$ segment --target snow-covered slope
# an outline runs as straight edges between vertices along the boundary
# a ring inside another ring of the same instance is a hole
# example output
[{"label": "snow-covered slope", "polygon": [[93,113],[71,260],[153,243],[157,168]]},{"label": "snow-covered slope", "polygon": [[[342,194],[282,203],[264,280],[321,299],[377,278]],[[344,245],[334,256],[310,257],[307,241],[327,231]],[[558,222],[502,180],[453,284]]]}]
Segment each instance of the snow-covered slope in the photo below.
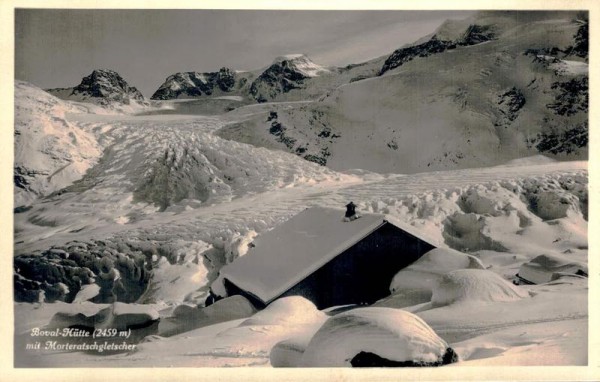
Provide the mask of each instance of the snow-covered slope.
[{"label": "snow-covered slope", "polygon": [[[588,289],[586,274],[588,259],[588,162],[555,160],[585,157],[586,130],[576,130],[587,119],[587,85],[582,24],[561,12],[519,19],[510,13],[482,13],[464,23],[443,26],[437,33],[440,41],[458,41],[469,28],[468,44],[410,59],[378,76],[387,56],[356,66],[323,71],[306,65],[302,87],[275,95],[276,102],[244,106],[222,116],[168,114],[120,115],[97,105],[62,101],[25,83],[16,82],[15,167],[16,195],[26,206],[14,210],[15,359],[18,366],[35,367],[112,366],[295,366],[327,361],[347,366],[353,349],[395,361],[438,361],[448,345],[459,357],[460,365],[587,365]],[[385,214],[440,242],[441,246],[407,269],[390,285],[393,295],[368,308],[371,314],[347,305],[323,313],[298,296],[275,301],[260,313],[242,297],[221,300],[220,310],[202,308],[221,267],[244,255],[251,241],[311,206],[341,208],[352,199],[362,213]],[[33,328],[46,328],[60,319],[121,320],[127,316],[139,324],[149,324],[158,334],[130,340],[133,351],[106,353],[28,349]],[[492,40],[480,42],[482,30],[470,26],[494,24]],[[521,272],[541,285],[516,285]],[[453,150],[471,145],[470,156],[452,157]],[[384,361],[364,353],[360,365]],[[520,137],[534,138],[531,148],[520,146]],[[337,168],[357,167],[361,170],[338,171],[311,161]],[[435,169],[444,169],[407,175],[397,172]],[[213,97],[242,97],[232,92]],[[555,156],[554,160],[539,156],[540,151]],[[425,327],[424,336],[409,337]],[[496,166],[447,170],[491,164]],[[109,306],[109,315],[97,314]]]},{"label": "snow-covered slope", "polygon": [[[532,254],[569,252],[574,261],[585,261],[587,202],[587,180],[584,163],[555,163],[539,165],[501,167],[445,173],[428,173],[412,176],[387,176],[365,173],[341,174],[289,154],[226,141],[213,135],[222,123],[216,118],[183,116],[96,117],[80,115],[78,123],[85,123],[106,150],[98,164],[81,180],[49,199],[15,215],[15,241],[19,273],[23,277],[18,288],[27,295],[47,288],[56,298],[70,300],[87,281],[72,283],[68,273],[45,286],[36,284],[55,268],[75,262],[81,267],[100,269],[99,259],[108,255],[124,281],[160,286],[163,290],[145,295],[148,300],[172,301],[194,295],[194,301],[202,301],[219,268],[245,251],[239,247],[247,236],[263,232],[309,206],[343,206],[349,200],[356,200],[361,211],[390,214],[454,248],[465,251],[481,251],[483,256],[506,266],[502,259],[514,252]],[[524,258],[512,259],[506,277],[513,277]],[[63,256],[74,251],[93,254],[76,260]],[[143,265],[158,270],[153,274],[140,275],[137,270]],[[181,280],[171,284],[178,267],[182,267]],[[178,285],[179,290],[171,293],[167,289]],[[69,285],[66,293],[60,283]],[[33,276],[25,269],[35,269]]]},{"label": "snow-covered slope", "polygon": [[40,196],[47,195],[68,185],[80,178],[100,157],[102,150],[95,136],[78,125],[67,120],[66,113],[86,113],[92,105],[87,107],[62,101],[34,86],[22,81],[15,81],[15,124],[14,135],[15,139],[14,178],[14,202],[16,207],[28,204]]},{"label": "snow-covered slope", "polygon": [[[17,301],[60,301],[85,300],[153,303],[163,319],[171,316],[177,304],[201,305],[221,266],[245,252],[240,246],[250,237],[269,230],[309,206],[341,206],[354,199],[360,211],[389,214],[453,247],[478,257],[490,271],[510,281],[522,265],[542,252],[563,255],[574,261],[587,263],[587,166],[585,162],[557,162],[454,171],[387,176],[361,171],[342,175],[293,155],[226,141],[213,135],[223,124],[221,118],[166,115],[145,116],[66,114],[66,121],[92,134],[104,151],[99,161],[80,181],[47,199],[33,203],[30,209],[15,214],[15,287]],[[39,365],[97,364],[105,361],[115,365],[268,365],[271,348],[289,338],[301,338],[295,342],[306,344],[321,323],[299,326],[284,317],[266,328],[260,315],[255,324],[238,326],[242,321],[224,322],[165,339],[153,337],[138,347],[138,353],[107,356],[99,361],[96,355],[81,353],[26,353],[18,356]],[[458,336],[460,315],[473,314],[452,304],[441,307],[457,317],[445,325],[433,308],[418,314],[454,349],[454,340],[471,340],[479,334]],[[26,304],[17,306],[21,329],[34,324],[43,326],[55,304],[44,304],[35,311]],[[577,330],[586,312],[572,304],[563,305],[566,316],[553,315],[568,330]],[[528,299],[527,317],[539,318],[551,297],[546,293],[544,298]],[[481,343],[458,343],[462,358],[474,360]],[[470,317],[473,327],[488,334],[486,322]],[[497,316],[500,302],[492,302],[485,314]],[[559,347],[583,341],[580,337],[556,342]],[[585,300],[585,290],[576,289],[577,302]],[[206,194],[194,192],[199,185],[206,189]],[[284,309],[282,314],[296,315],[293,310]],[[573,364],[582,360],[574,353]],[[199,354],[192,362],[189,353]]]},{"label": "snow-covered slope", "polygon": [[[118,284],[123,282],[147,287],[149,275],[142,271],[145,262],[153,263],[158,275],[168,280],[176,271],[158,257],[153,259],[153,250],[145,251],[146,244],[138,243],[127,249],[115,247],[97,254],[98,246],[92,242],[67,243],[72,239],[80,238],[87,232],[94,236],[104,229],[111,231],[149,219],[164,219],[162,212],[173,215],[211,205],[219,205],[240,198],[288,188],[317,186],[321,184],[358,181],[355,176],[340,174],[323,167],[302,160],[292,155],[224,140],[214,136],[213,131],[222,125],[218,119],[206,117],[180,116],[165,123],[165,116],[111,116],[78,114],[70,116],[70,124],[96,144],[96,163],[81,180],[74,177],[55,186],[63,189],[43,201],[53,200],[63,207],[48,209],[44,202],[17,210],[17,244],[33,244],[32,237],[47,238],[67,250],[55,253],[51,250],[42,256],[24,257],[15,264],[24,277],[17,282],[27,290],[45,290],[47,300],[57,299],[71,301],[82,287],[90,281],[84,268],[95,269],[96,275],[102,268],[101,258],[111,259],[103,273],[115,268],[122,281],[105,286],[108,291],[121,288]],[[171,249],[185,247],[180,252],[167,256],[170,263],[185,259],[189,269],[189,282],[182,279],[177,284],[182,290],[172,293],[160,291],[144,295],[147,300],[172,300],[172,295],[184,297],[202,287],[207,291],[206,278],[214,275],[204,271],[211,248],[195,245],[186,239]],[[202,240],[219,248],[211,270],[226,258],[223,253],[229,243],[223,241],[217,233],[225,227],[214,226],[192,241]],[[77,248],[94,256],[77,258],[78,269],[72,268],[73,260],[64,256]],[[263,230],[273,217],[253,217],[257,229]],[[230,231],[224,234],[233,241],[251,231],[241,227],[239,231]],[[139,298],[144,291],[125,288],[124,299]],[[70,270],[50,282],[47,278],[57,268]],[[37,300],[39,294],[26,292],[22,295],[25,300]],[[48,117],[41,114],[27,115],[39,123]],[[62,234],[72,237],[65,242],[59,238]],[[159,279],[151,282],[157,287],[163,284]],[[30,148],[23,144],[23,156]],[[146,255],[133,254],[141,249]],[[60,102],[47,94],[39,91],[43,95]],[[31,138],[25,143],[36,142]]]},{"label": "snow-covered slope", "polygon": [[[463,23],[443,26],[438,37],[434,36],[423,43],[399,49],[387,58],[379,69],[381,75],[345,84],[328,93],[323,101],[284,110],[275,105],[265,114],[253,116],[244,123],[226,127],[220,134],[226,138],[287,151],[335,169],[361,168],[381,172],[415,172],[500,164],[513,159],[540,154],[568,160],[587,158],[588,128],[588,82],[585,58],[572,53],[586,25],[575,19],[575,13],[549,14],[540,13],[531,18],[520,17],[518,12],[489,13],[484,12]],[[326,82],[327,74],[305,84],[303,92],[310,94],[318,81]]]}]

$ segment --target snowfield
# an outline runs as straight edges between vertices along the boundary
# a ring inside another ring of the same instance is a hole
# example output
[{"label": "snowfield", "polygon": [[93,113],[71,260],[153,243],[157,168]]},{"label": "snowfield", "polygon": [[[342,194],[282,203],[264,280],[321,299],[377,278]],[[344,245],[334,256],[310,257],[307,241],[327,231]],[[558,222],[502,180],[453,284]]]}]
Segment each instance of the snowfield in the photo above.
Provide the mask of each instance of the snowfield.
[{"label": "snowfield", "polygon": [[[29,84],[16,83],[16,129],[30,145],[16,151],[16,163],[43,173],[26,188],[16,188],[14,226],[16,286],[23,302],[15,302],[16,363],[23,367],[290,366],[346,366],[362,351],[396,362],[438,362],[451,347],[459,361],[451,365],[587,365],[588,290],[587,277],[574,275],[570,267],[560,267],[558,274],[535,258],[561,259],[552,264],[588,264],[588,162],[555,162],[540,158],[514,161],[502,166],[411,174],[384,174],[360,170],[335,171],[288,153],[226,140],[215,133],[245,109],[223,117],[173,114],[133,116],[88,109],[41,93]],[[353,200],[359,211],[388,214],[444,244],[398,274],[390,288],[393,294],[370,307],[344,307],[342,313],[320,311],[304,298],[292,297],[275,301],[258,313],[241,299],[220,300],[220,310],[201,309],[220,268],[245,253],[253,238],[269,230],[310,206],[342,207]],[[42,328],[62,317],[98,317],[105,308],[107,320],[122,319],[124,327],[143,326],[149,334],[139,338],[134,350],[108,353],[26,350],[25,340],[34,326]],[[524,276],[535,272],[539,285],[515,285],[517,272]],[[67,173],[60,167],[70,164],[76,171]]]}]

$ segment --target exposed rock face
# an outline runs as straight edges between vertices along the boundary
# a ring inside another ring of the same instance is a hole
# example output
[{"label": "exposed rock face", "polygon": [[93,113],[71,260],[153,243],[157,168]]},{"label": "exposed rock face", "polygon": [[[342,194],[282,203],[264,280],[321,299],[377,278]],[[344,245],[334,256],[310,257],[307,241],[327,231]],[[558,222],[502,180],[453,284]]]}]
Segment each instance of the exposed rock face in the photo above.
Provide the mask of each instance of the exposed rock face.
[{"label": "exposed rock face", "polygon": [[217,72],[209,72],[205,73],[193,72],[186,72],[176,73],[168,77],[165,81],[152,96],[151,99],[158,100],[164,100],[182,98],[193,98],[203,96],[210,96],[216,91],[220,91],[228,93],[240,88],[246,83],[247,79],[238,75],[228,68],[224,67]]},{"label": "exposed rock face", "polygon": [[83,78],[80,84],[72,88],[60,88],[46,90],[51,94],[63,99],[83,101],[86,100],[94,100],[99,103],[118,102],[129,104],[131,100],[140,101],[144,101],[144,97],[136,88],[131,86],[116,72],[112,70],[102,69],[92,71],[90,75]]},{"label": "exposed rock face", "polygon": [[379,73],[381,75],[388,71],[396,68],[417,57],[426,57],[434,54],[443,52],[448,49],[452,49],[456,47],[456,44],[449,41],[440,41],[434,35],[430,40],[424,43],[406,48],[400,48],[392,53],[385,62]]},{"label": "exposed rock face", "polygon": [[528,142],[530,146],[534,147],[540,152],[545,153],[569,155],[577,153],[587,149],[589,140],[589,127],[587,118],[589,98],[588,89],[588,76],[582,76],[566,81],[554,82],[550,88],[555,92],[554,102],[546,105],[558,118],[548,118],[546,131],[540,132]]},{"label": "exposed rock face", "polygon": [[452,49],[458,46],[466,46],[473,45],[489,41],[495,38],[495,33],[492,26],[486,25],[480,25],[474,24],[469,26],[462,36],[462,37],[455,41],[447,40],[441,40],[435,35],[429,40],[423,43],[416,45],[398,49],[391,54],[385,62],[379,73],[381,75],[388,71],[396,68],[417,57],[425,57]]},{"label": "exposed rock face", "polygon": [[576,78],[563,82],[556,82],[552,84],[551,88],[558,91],[555,97],[555,102],[546,106],[554,111],[555,114],[563,116],[571,116],[580,112],[587,112],[588,110],[589,97],[588,90],[588,77],[586,76],[581,78]]},{"label": "exposed rock face", "polygon": [[30,186],[32,179],[33,178],[39,175],[46,176],[50,174],[46,171],[38,171],[30,169],[24,166],[15,165],[14,170],[14,185],[17,187],[27,191],[31,191]]},{"label": "exposed rock face", "polygon": [[235,84],[235,74],[229,69],[224,67],[216,74],[216,78],[215,82],[218,87],[223,91],[231,91]]},{"label": "exposed rock face", "polygon": [[589,130],[588,123],[586,122],[570,127],[565,130],[561,130],[553,126],[550,131],[541,133],[538,134],[535,145],[536,149],[543,153],[562,154],[568,154],[577,153],[587,148],[589,139]]},{"label": "exposed rock face", "polygon": [[305,79],[318,76],[322,73],[329,72],[329,70],[316,64],[304,55],[289,55],[276,58],[273,64],[258,77],[252,84],[250,88],[251,95],[259,102],[265,102],[273,99],[279,94],[288,92],[293,89],[303,88]]},{"label": "exposed rock face", "polygon": [[[283,110],[274,107],[265,119],[262,115],[250,129],[260,129],[262,134],[267,135],[267,139],[274,142],[274,148],[282,149],[295,154],[311,162],[326,166],[328,159],[331,155],[331,147],[341,136],[340,132],[331,128],[325,114],[318,110],[312,110],[299,121],[293,119]],[[238,139],[240,132],[250,130],[246,124],[232,124],[220,130],[218,135],[226,139]],[[256,142],[250,141],[248,143],[254,144]],[[305,108],[300,108],[304,112]]]},{"label": "exposed rock face", "polygon": [[496,36],[495,32],[492,26],[488,25],[478,25],[474,24],[469,26],[463,36],[457,43],[459,45],[466,46],[473,45],[489,41],[495,38]]},{"label": "exposed rock face", "polygon": [[264,102],[275,97],[278,93],[286,93],[293,89],[299,88],[303,83],[303,81],[306,77],[300,73],[293,71],[286,65],[272,65],[271,67],[261,74],[251,87],[251,93],[258,102]]},{"label": "exposed rock face", "polygon": [[506,127],[518,117],[521,109],[525,106],[526,100],[521,90],[513,86],[512,88],[498,96],[498,109],[501,114],[499,120],[495,122],[495,126],[502,126]]},{"label": "exposed rock face", "polygon": [[82,93],[87,92],[93,97],[116,98],[128,96],[128,98],[139,100],[143,100],[143,95],[134,87],[129,86],[125,80],[116,72],[111,70],[95,70],[88,76],[83,78],[82,81],[78,86],[74,88],[74,92],[78,92]]},{"label": "exposed rock face", "polygon": [[575,43],[572,48],[570,53],[579,57],[588,59],[589,53],[589,24],[586,19],[579,29],[574,37]]}]

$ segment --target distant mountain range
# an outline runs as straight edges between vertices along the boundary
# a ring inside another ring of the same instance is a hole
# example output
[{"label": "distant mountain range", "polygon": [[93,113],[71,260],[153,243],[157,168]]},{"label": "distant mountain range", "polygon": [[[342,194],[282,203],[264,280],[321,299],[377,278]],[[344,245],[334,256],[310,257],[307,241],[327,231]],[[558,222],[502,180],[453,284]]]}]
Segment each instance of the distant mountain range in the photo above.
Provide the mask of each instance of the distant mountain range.
[{"label": "distant mountain range", "polygon": [[434,34],[411,45],[401,47],[388,56],[344,68],[334,68],[320,76],[303,79],[299,87],[288,87],[276,94],[270,94],[270,100],[289,101],[308,99],[317,101],[292,108],[274,103],[261,115],[256,115],[243,122],[230,125],[220,131],[220,137],[288,151],[337,170],[358,168],[381,172],[405,173],[496,165],[517,158],[541,154],[563,160],[588,158],[588,53],[587,22],[574,12],[481,12],[468,19],[444,23]]},{"label": "distant mountain range", "polygon": [[[367,62],[340,67],[324,67],[299,54],[277,57],[269,67],[249,72],[242,72],[223,67],[217,72],[183,72],[170,75],[152,96],[152,100],[194,99],[209,100],[227,99],[227,110],[250,103],[271,103],[266,108],[222,129],[219,135],[228,139],[291,152],[311,161],[336,169],[359,168],[382,172],[414,172],[493,165],[517,158],[541,153],[561,159],[587,159],[588,133],[588,22],[584,14],[574,12],[508,11],[487,11],[478,13],[464,20],[446,22],[431,35],[398,49],[390,54]],[[98,69],[73,88],[47,90],[58,98],[104,104],[114,102],[146,102],[141,94],[114,71]],[[280,103],[287,101],[314,101],[291,108]],[[232,99],[243,102],[231,107]]]}]

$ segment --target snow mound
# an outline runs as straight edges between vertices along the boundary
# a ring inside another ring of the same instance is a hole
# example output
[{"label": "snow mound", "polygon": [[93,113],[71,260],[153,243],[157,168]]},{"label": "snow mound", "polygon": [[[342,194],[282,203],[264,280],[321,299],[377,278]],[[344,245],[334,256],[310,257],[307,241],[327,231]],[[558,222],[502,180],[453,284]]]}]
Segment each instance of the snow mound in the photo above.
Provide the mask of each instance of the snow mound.
[{"label": "snow mound", "polygon": [[479,259],[455,250],[447,248],[436,248],[426,253],[419,259],[407,267],[398,272],[391,282],[390,291],[393,293],[403,289],[419,289],[432,290],[438,279],[443,275],[451,271],[468,268],[481,269],[485,268]]},{"label": "snow mound", "polygon": [[566,192],[558,192],[554,190],[546,190],[540,189],[528,195],[529,197],[529,201],[533,210],[538,216],[544,220],[553,220],[567,217],[570,215],[575,215],[580,214],[579,201],[576,196]]},{"label": "snow mound", "polygon": [[266,308],[240,324],[240,326],[265,325],[296,325],[311,324],[326,319],[326,314],[318,310],[314,304],[308,300],[299,296],[292,296],[279,299],[269,304]]},{"label": "snow mound", "polygon": [[50,322],[50,327],[61,328],[75,327],[93,329],[111,329],[124,330],[148,327],[159,321],[159,314],[152,306],[139,304],[127,304],[117,302],[90,315],[81,312],[70,310],[57,312],[52,318]]},{"label": "snow mound", "polygon": [[450,272],[444,275],[438,282],[433,289],[432,301],[432,307],[437,307],[449,305],[456,302],[471,301],[506,302],[519,300],[528,297],[528,293],[520,289],[504,279],[500,276],[490,271],[477,269],[465,269]]},{"label": "snow mound", "polygon": [[141,299],[141,302],[148,303],[159,303],[174,304],[183,301],[187,301],[192,297],[197,300],[204,300],[206,297],[206,292],[202,293],[196,292],[208,283],[208,270],[203,260],[206,252],[212,250],[212,246],[201,241],[189,243],[180,240],[173,243],[173,250],[170,255],[171,261],[165,256],[161,256],[154,265],[152,272],[152,276],[147,289]]},{"label": "snow mound", "polygon": [[584,276],[588,276],[588,268],[585,264],[568,259],[560,256],[544,254],[536,257],[530,261],[522,265],[519,270],[518,276],[528,282],[536,284],[540,284],[550,282],[556,278],[555,274],[572,274]]},{"label": "snow mound", "polygon": [[257,235],[257,232],[253,230],[249,230],[247,233],[243,234],[239,233],[235,233],[231,241],[226,244],[224,249],[225,251],[226,262],[229,263],[235,259],[239,257],[244,256],[248,251],[252,242]]},{"label": "snow mound", "polygon": [[282,341],[276,344],[272,349],[269,356],[271,366],[276,367],[302,367],[302,358],[311,338],[310,336],[299,336]]},{"label": "snow mound", "polygon": [[[69,329],[74,329],[88,333],[89,337],[94,337],[104,342],[115,343],[121,343],[125,338],[130,345],[137,343],[146,336],[157,334],[160,318],[159,314],[151,305],[121,303],[117,302],[101,309],[91,314],[89,305],[96,305],[87,303],[79,304],[72,304],[77,308],[60,310],[53,316],[46,328],[62,332]],[[63,335],[62,338],[54,338],[60,341],[68,343],[74,339]],[[119,353],[128,349],[115,349],[113,353]]]},{"label": "snow mound", "polygon": [[79,292],[78,292],[73,300],[73,303],[79,303],[91,300],[99,294],[101,289],[99,285],[94,283],[95,284],[87,284],[82,286]]},{"label": "snow mound", "polygon": [[247,299],[242,296],[238,295],[222,299],[207,307],[194,307],[184,304],[178,306],[174,309],[172,317],[162,320],[158,333],[162,336],[170,336],[203,327],[223,322],[234,320],[247,318],[256,313],[256,309]]},{"label": "snow mound", "polygon": [[388,361],[415,363],[411,366],[427,364],[441,364],[448,349],[448,344],[442,339],[419,317],[406,311],[388,308],[375,308],[371,307],[352,310],[335,316],[329,319],[312,338],[304,353],[303,362],[304,366],[313,367],[344,367],[356,365],[356,357],[365,358],[368,354],[375,355]]}]

